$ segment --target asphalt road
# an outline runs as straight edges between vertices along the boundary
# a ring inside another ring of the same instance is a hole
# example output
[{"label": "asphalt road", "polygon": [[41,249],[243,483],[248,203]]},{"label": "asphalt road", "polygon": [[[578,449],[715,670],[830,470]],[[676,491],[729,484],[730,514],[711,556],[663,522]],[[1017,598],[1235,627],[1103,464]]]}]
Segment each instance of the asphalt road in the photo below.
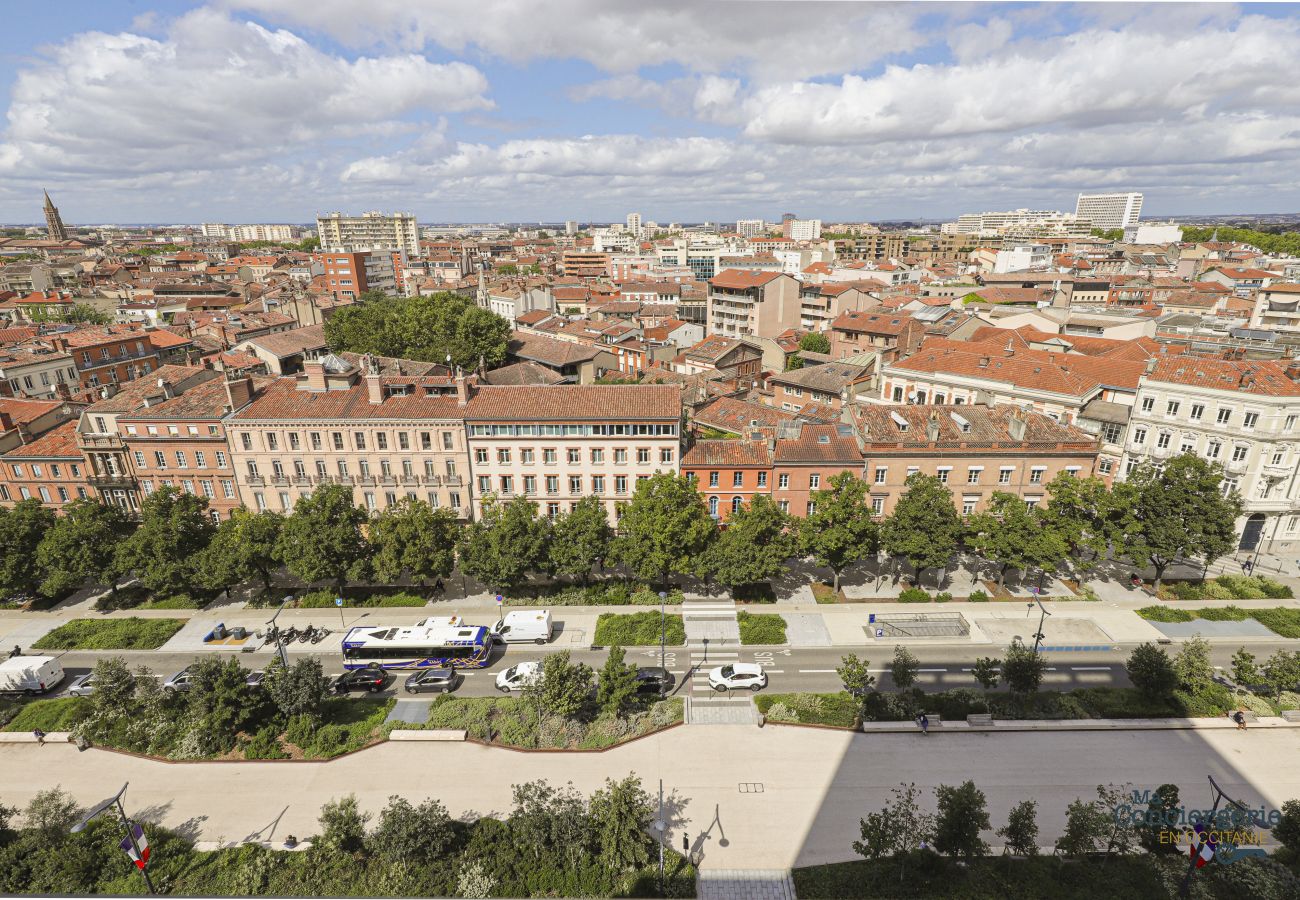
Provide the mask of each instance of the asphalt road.
[{"label": "asphalt road", "polygon": [[[682,646],[666,648],[665,663],[680,685],[688,682],[692,664],[704,669],[727,662],[756,662],[768,670],[770,691],[836,691],[842,687],[834,671],[848,649],[867,659],[881,689],[894,687],[887,670],[894,650],[891,644],[861,648],[802,648],[742,646],[709,647],[713,659],[692,659],[692,652]],[[1124,665],[1132,647],[1116,644],[1117,649],[1046,653],[1049,665],[1043,686],[1044,690],[1068,690],[1072,688],[1129,685]],[[969,671],[977,658],[997,654],[1001,648],[911,643],[908,647],[921,663],[917,686],[930,690],[978,686]],[[491,665],[483,669],[469,670],[457,693],[468,696],[494,696],[496,673],[521,661],[536,660],[559,649],[569,649],[573,660],[598,669],[606,659],[607,651],[584,648],[541,647],[529,644],[496,649]],[[69,651],[60,656],[69,675],[60,696],[76,676],[88,672],[99,658],[118,654],[134,666],[147,665],[158,677],[170,677],[203,654],[191,653],[159,653],[155,651]],[[289,656],[318,655],[327,673],[343,672],[341,654],[325,645],[294,645]],[[660,664],[659,647],[627,648],[628,661],[647,667]],[[274,656],[269,650],[236,656],[249,669],[263,669]],[[1294,649],[1293,642],[1252,643],[1250,648],[1260,662],[1277,649]],[[1213,644],[1210,659],[1215,666],[1228,670],[1234,646]],[[407,696],[400,690],[405,674],[400,675],[383,694]]]}]

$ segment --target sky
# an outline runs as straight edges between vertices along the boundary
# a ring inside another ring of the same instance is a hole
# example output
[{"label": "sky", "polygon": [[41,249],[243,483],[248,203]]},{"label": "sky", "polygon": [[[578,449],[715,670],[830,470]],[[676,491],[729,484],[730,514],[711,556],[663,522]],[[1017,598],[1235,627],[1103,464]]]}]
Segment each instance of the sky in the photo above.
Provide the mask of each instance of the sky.
[{"label": "sky", "polygon": [[797,215],[831,222],[953,217],[959,213],[1024,207],[1070,210],[1079,191],[1138,190],[1145,194],[1144,217],[1300,211],[1300,5],[753,2],[746,0],[236,0],[65,0],[25,6],[0,32],[0,222],[39,222],[42,187],[48,189],[68,223],[200,222],[309,222],[318,212],[414,211],[422,222],[613,221],[634,210],[659,223]]}]

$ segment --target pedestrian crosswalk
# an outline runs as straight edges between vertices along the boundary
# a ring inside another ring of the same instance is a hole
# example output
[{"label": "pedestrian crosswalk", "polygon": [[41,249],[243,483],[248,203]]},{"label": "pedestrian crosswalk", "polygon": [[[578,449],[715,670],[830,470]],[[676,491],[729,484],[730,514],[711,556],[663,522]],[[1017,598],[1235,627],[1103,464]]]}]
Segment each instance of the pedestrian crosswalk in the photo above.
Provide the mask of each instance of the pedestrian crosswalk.
[{"label": "pedestrian crosswalk", "polygon": [[756,724],[756,709],[749,691],[732,692],[716,691],[710,686],[708,672],[714,668],[739,661],[740,653],[736,650],[728,650],[702,645],[688,648],[688,660],[689,668],[684,676],[687,682],[690,709],[689,722],[693,724]]},{"label": "pedestrian crosswalk", "polygon": [[682,603],[682,615],[688,645],[703,645],[705,641],[715,645],[729,644],[734,646],[739,644],[739,632],[734,601],[698,600],[688,600]]}]

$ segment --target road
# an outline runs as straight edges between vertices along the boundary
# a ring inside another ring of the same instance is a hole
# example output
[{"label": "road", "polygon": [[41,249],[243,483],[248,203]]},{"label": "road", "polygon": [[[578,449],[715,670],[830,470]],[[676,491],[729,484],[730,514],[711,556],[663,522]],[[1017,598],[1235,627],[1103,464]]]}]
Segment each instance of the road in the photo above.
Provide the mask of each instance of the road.
[{"label": "road", "polygon": [[[892,643],[860,648],[804,648],[740,646],[710,647],[708,663],[753,662],[763,665],[769,676],[769,690],[827,692],[842,689],[835,671],[847,649],[853,649],[867,659],[883,690],[894,687],[886,667],[892,658]],[[1114,649],[1046,653],[1049,664],[1043,685],[1044,690],[1066,690],[1083,687],[1128,686],[1124,663],[1133,647],[1113,644]],[[998,653],[997,647],[910,643],[909,648],[921,663],[917,684],[928,691],[977,686],[969,671],[977,658]],[[598,669],[606,660],[607,650],[553,646],[517,645],[495,651],[490,667],[468,671],[458,694],[469,696],[493,696],[496,673],[521,661],[536,660],[558,649],[569,649],[572,659]],[[61,656],[70,679],[91,669],[99,658],[119,654],[133,666],[145,665],[161,677],[169,677],[194,661],[201,654],[148,651],[68,651]],[[341,654],[328,644],[292,646],[290,659],[308,655],[319,656],[327,673],[343,672]],[[690,677],[690,651],[680,646],[666,648],[665,661],[680,685]],[[627,648],[628,661],[645,666],[659,665],[659,647]],[[242,665],[254,669],[264,668],[274,656],[269,650],[237,655]],[[1212,665],[1229,670],[1234,646],[1214,644],[1211,650]],[[1294,649],[1294,641],[1251,644],[1251,650],[1260,662],[1277,649]],[[401,678],[382,694],[393,695],[401,692]]]}]

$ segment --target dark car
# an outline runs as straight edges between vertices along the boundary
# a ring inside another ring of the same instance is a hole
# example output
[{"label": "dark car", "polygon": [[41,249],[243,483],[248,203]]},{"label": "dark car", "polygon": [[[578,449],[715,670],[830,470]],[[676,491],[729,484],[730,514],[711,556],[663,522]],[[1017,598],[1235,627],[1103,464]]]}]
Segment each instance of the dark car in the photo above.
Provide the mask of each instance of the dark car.
[{"label": "dark car", "polygon": [[334,693],[341,694],[358,691],[377,692],[384,689],[391,680],[391,675],[383,669],[377,666],[369,666],[365,668],[348,671],[339,676],[332,686]]},{"label": "dark car", "polygon": [[448,693],[455,690],[463,678],[454,669],[447,667],[435,667],[424,669],[414,673],[407,678],[404,685],[405,692],[413,694],[428,692]]},{"label": "dark car", "polygon": [[673,689],[675,682],[673,675],[666,668],[658,667],[640,667],[637,671],[637,693],[643,695],[667,696]]}]

